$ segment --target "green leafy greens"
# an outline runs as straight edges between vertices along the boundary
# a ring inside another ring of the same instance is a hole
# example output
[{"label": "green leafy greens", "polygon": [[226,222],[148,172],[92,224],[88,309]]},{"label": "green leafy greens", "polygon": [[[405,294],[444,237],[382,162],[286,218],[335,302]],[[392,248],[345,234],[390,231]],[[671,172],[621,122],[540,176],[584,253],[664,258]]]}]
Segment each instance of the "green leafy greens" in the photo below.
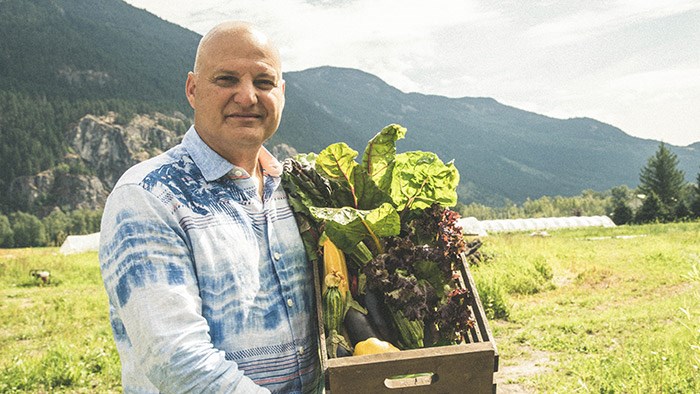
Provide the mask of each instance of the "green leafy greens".
[{"label": "green leafy greens", "polygon": [[[353,296],[361,296],[365,291],[364,286],[380,292],[391,313],[394,327],[398,333],[399,346],[403,348],[423,347],[424,331],[432,337],[430,344],[455,342],[470,325],[469,311],[464,304],[467,295],[457,287],[453,277],[454,266],[464,248],[460,229],[456,225],[456,214],[447,208],[456,204],[459,174],[452,162],[445,164],[434,153],[419,151],[397,153],[396,142],[405,137],[406,129],[394,123],[385,127],[368,142],[359,164],[358,152],[341,142],[329,146],[317,154],[299,155],[284,162],[283,184],[288,195],[311,261],[318,259],[318,242],[323,233],[355,263],[351,278],[357,284]],[[453,313],[446,313],[460,308],[464,310],[455,317]]]}]

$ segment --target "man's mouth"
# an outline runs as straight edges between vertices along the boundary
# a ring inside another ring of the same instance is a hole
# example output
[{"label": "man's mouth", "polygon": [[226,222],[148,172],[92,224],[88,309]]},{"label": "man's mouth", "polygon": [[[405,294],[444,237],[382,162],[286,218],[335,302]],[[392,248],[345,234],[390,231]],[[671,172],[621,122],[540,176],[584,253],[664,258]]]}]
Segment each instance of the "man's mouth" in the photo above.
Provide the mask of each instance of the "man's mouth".
[{"label": "man's mouth", "polygon": [[259,114],[255,113],[242,112],[240,113],[234,113],[226,115],[227,118],[242,119],[257,119],[263,117]]}]

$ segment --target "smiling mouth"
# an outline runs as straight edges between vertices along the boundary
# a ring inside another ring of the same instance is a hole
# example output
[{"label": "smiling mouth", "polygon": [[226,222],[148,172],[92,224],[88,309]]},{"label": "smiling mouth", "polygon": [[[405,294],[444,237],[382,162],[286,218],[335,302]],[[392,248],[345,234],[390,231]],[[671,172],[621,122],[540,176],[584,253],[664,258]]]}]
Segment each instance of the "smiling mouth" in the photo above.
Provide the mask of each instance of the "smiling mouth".
[{"label": "smiling mouth", "polygon": [[226,115],[227,118],[242,119],[249,119],[247,120],[263,118],[260,114],[252,113],[236,113],[232,114]]}]

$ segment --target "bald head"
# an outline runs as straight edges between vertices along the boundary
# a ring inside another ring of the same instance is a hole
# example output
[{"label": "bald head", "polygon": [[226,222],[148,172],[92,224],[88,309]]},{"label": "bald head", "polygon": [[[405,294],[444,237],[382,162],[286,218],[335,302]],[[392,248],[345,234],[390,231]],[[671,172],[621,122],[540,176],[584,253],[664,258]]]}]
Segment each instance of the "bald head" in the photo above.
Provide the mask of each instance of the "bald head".
[{"label": "bald head", "polygon": [[201,39],[197,49],[193,71],[195,74],[204,67],[204,64],[208,62],[209,58],[223,55],[223,51],[235,49],[240,53],[249,52],[244,55],[251,55],[264,56],[274,62],[273,65],[281,78],[281,64],[279,52],[277,48],[262,31],[248,23],[239,21],[227,21],[215,26]]},{"label": "bald head", "polygon": [[194,128],[203,141],[216,152],[231,163],[243,167],[250,175],[257,165],[257,159],[261,145],[274,134],[279,126],[284,104],[285,83],[282,77],[280,57],[277,49],[263,33],[249,24],[240,22],[226,22],[216,26],[202,38],[197,50],[194,71],[187,74],[186,96],[194,111]]}]

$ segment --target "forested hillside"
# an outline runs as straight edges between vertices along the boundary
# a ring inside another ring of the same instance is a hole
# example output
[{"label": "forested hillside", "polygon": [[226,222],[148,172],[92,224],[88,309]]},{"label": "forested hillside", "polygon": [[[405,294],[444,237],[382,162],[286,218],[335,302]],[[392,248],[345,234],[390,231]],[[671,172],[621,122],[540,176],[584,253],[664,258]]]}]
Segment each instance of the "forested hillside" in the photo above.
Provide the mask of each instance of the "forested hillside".
[{"label": "forested hillside", "polygon": [[[0,3],[0,94],[0,175],[0,188],[7,191],[10,183],[18,176],[34,174],[58,164],[67,152],[65,134],[70,124],[87,113],[100,115],[116,110],[124,123],[135,113],[147,113],[152,111],[189,113],[189,107],[182,93],[184,76],[191,66],[199,35],[130,6],[123,2],[111,0],[5,0]],[[0,209],[9,210],[8,196],[4,194],[0,201]]]}]

